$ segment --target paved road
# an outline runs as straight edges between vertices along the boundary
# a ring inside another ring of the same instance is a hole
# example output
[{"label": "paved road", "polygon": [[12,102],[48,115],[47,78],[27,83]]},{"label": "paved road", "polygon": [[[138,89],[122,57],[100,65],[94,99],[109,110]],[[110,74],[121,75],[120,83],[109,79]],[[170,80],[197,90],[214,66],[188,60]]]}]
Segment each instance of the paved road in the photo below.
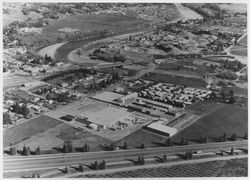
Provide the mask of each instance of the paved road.
[{"label": "paved road", "polygon": [[99,161],[104,160],[108,163],[113,162],[118,162],[126,160],[136,160],[139,155],[143,155],[147,158],[151,158],[157,155],[163,155],[165,152],[168,156],[170,155],[183,154],[189,150],[196,151],[201,150],[204,152],[213,152],[218,151],[223,149],[227,151],[234,147],[235,149],[240,148],[247,148],[247,141],[237,141],[233,142],[223,142],[219,143],[199,144],[194,145],[182,146],[167,147],[142,149],[126,150],[99,152],[78,153],[62,154],[50,155],[30,156],[26,157],[20,156],[14,156],[4,157],[3,166],[3,173],[9,172],[32,171],[46,169],[51,169],[59,167],[65,165],[74,165],[80,162],[89,165],[95,161]]}]

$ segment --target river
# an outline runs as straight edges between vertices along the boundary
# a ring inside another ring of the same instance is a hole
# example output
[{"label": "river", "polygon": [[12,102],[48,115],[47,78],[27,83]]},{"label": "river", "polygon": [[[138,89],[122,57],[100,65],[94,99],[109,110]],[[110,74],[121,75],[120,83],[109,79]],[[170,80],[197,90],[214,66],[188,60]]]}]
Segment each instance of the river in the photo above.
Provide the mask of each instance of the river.
[{"label": "river", "polygon": [[[58,61],[67,62],[69,61],[68,56],[70,52],[88,43],[104,39],[108,37],[112,37],[124,34],[132,33],[137,32],[142,32],[147,31],[151,28],[149,27],[144,27],[142,28],[121,32],[107,36],[103,36],[93,37],[88,39],[73,41],[60,43],[51,45],[46,47],[39,50],[38,53],[39,54],[43,56],[46,54],[49,55],[54,58]],[[201,16],[189,8],[185,7],[180,4],[176,4],[176,6],[181,15],[181,17],[172,21],[171,21],[167,23],[175,22],[182,19],[189,19],[202,18],[202,16]]]}]

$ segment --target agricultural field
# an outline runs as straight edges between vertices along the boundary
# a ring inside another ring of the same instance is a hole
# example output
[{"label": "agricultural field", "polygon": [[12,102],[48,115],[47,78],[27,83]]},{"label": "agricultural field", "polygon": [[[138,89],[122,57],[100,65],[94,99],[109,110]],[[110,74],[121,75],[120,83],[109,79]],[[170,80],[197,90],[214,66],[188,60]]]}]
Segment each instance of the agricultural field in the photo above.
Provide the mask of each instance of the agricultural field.
[{"label": "agricultural field", "polygon": [[247,37],[249,36],[245,35],[245,37],[240,40],[239,43],[242,44],[247,45],[247,42],[248,38]]},{"label": "agricultural field", "polygon": [[235,45],[231,48],[230,52],[235,55],[242,56],[247,56],[248,54],[248,50],[246,45]]},{"label": "agricultural field", "polygon": [[53,118],[43,115],[42,115],[27,122],[13,127],[14,128],[8,129],[6,129],[3,133],[3,147],[7,147],[12,141],[15,145],[16,144],[23,141],[28,139],[33,136],[43,132],[58,125],[63,123]]},{"label": "agricultural field", "polygon": [[117,172],[108,174],[96,175],[85,175],[85,177],[92,178],[133,178],[138,177],[142,178],[153,177],[247,177],[248,172],[247,163],[248,165],[248,161],[247,157],[242,159],[220,160],[211,161],[191,164],[174,165],[169,167],[147,168],[128,171]]},{"label": "agricultural field", "polygon": [[246,108],[241,107],[228,104],[224,104],[218,108],[213,112],[203,117],[190,126],[185,129],[179,133],[175,135],[172,139],[179,142],[182,137],[186,138],[190,140],[197,140],[199,137],[204,136],[208,137],[208,141],[214,142],[215,141],[221,136],[222,136],[224,132],[226,133],[228,137],[235,133],[240,137],[241,137],[245,136],[243,135],[248,132],[248,113]]}]

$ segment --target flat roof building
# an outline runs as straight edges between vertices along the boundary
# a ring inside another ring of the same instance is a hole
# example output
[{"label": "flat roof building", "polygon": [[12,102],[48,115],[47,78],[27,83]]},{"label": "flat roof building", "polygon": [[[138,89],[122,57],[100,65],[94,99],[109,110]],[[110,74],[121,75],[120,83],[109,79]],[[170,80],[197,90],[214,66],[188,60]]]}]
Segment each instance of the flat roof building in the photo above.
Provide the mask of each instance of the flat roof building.
[{"label": "flat roof building", "polygon": [[124,119],[132,119],[132,113],[127,111],[126,109],[122,108],[111,107],[107,107],[99,111],[89,114],[85,114],[83,115],[89,119],[87,120],[93,123],[101,126],[105,128],[108,127],[116,127],[118,122],[124,122]]},{"label": "flat roof building", "polygon": [[176,134],[177,133],[177,129],[175,128],[170,127],[165,125],[166,123],[165,121],[159,120],[157,121],[155,121],[147,125],[146,128],[147,129],[153,132],[163,135],[170,137]]}]

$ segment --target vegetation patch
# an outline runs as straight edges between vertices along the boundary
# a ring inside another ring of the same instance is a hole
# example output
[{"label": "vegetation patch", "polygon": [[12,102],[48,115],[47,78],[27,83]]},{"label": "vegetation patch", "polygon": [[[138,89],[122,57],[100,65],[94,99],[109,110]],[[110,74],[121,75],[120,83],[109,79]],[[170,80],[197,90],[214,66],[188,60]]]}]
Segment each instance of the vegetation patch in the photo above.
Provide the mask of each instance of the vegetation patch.
[{"label": "vegetation patch", "polygon": [[53,118],[43,115],[36,118],[34,119],[16,126],[10,129],[5,130],[3,133],[3,145],[4,147],[9,146],[9,145],[12,141],[14,144],[18,143],[35,135],[43,132],[58,125],[63,123]]},{"label": "vegetation patch", "polygon": [[205,136],[214,141],[215,140],[222,136],[224,132],[230,137],[231,135],[235,133],[240,137],[244,136],[244,134],[248,132],[247,128],[248,120],[248,116],[247,109],[241,108],[243,107],[233,106],[235,105],[224,104],[223,106],[219,108],[215,111],[207,115],[200,119],[192,125],[182,131],[175,136],[174,135],[173,139],[178,141],[179,142],[182,137],[192,140],[199,138],[201,136]]}]

